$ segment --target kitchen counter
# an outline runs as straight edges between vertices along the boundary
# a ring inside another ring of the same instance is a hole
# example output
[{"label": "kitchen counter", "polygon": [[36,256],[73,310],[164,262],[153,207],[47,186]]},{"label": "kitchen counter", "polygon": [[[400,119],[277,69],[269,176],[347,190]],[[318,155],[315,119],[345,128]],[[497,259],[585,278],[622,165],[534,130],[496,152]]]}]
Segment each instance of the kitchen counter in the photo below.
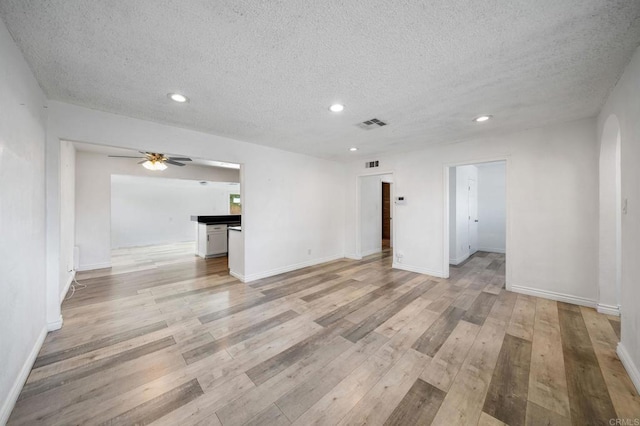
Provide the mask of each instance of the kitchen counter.
[{"label": "kitchen counter", "polygon": [[213,216],[191,216],[191,221],[208,224],[218,224],[237,225],[241,223],[241,215],[217,215]]},{"label": "kitchen counter", "polygon": [[242,231],[241,226],[230,226],[229,225],[228,230],[239,231],[241,232]]},{"label": "kitchen counter", "polygon": [[193,215],[190,220],[195,222],[196,232],[196,255],[205,258],[228,255],[228,228],[232,226],[238,228],[241,224],[241,215],[227,215],[199,216]]}]

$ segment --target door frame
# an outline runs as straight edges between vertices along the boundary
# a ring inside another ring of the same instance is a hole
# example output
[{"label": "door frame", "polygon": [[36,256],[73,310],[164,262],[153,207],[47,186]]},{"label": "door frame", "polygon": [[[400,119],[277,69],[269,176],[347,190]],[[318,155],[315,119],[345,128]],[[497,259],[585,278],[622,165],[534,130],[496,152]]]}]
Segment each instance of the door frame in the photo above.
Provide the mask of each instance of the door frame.
[{"label": "door frame", "polygon": [[[467,202],[469,212],[467,224],[468,231],[468,247],[469,257],[476,253],[478,250],[478,217],[478,181],[477,176],[475,180],[468,177],[467,183],[468,185]],[[475,225],[472,225],[471,218],[471,203],[469,202],[471,191],[470,185],[473,180],[475,187],[475,216],[474,220]],[[475,251],[472,252],[472,240],[471,236],[474,234],[470,231],[472,226],[475,226]]]},{"label": "door frame", "polygon": [[[512,235],[510,193],[510,185],[509,187],[511,169],[510,164],[510,155],[501,155],[503,156],[487,157],[457,162],[443,163],[443,193],[444,197],[443,210],[443,270],[443,278],[449,278],[450,274],[449,264],[450,256],[449,252],[450,244],[449,219],[450,195],[449,197],[450,185],[449,172],[452,167],[504,161],[505,163],[505,204],[506,208],[505,231],[506,236],[505,241],[505,260],[508,257],[512,246]],[[506,261],[505,279],[506,289],[511,291],[512,277],[512,262]]]},{"label": "door frame", "polygon": [[392,257],[395,244],[396,231],[395,228],[395,204],[394,199],[395,183],[395,175],[392,169],[391,171],[380,171],[358,174],[356,177],[356,210],[356,251],[355,253],[357,260],[362,259],[362,255],[361,208],[361,179],[365,177],[387,175],[392,175],[393,179],[393,182],[390,188],[391,208],[391,243]]},{"label": "door frame", "polygon": [[[392,228],[393,220],[392,210],[393,200],[393,182],[387,182],[381,181],[383,191],[382,192],[382,215],[384,219],[384,216],[384,186],[385,184],[389,185],[389,238],[389,247],[393,249],[393,226]],[[382,233],[383,241],[384,239],[384,229]],[[381,225],[382,227],[382,222]]]}]

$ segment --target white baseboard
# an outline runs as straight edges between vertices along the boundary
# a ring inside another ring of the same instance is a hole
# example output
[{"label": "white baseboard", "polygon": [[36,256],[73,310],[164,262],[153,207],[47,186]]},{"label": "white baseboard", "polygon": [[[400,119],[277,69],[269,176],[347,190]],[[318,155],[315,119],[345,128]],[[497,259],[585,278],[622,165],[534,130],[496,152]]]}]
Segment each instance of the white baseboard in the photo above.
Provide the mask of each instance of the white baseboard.
[{"label": "white baseboard", "polygon": [[349,259],[356,260],[362,260],[362,256],[354,253],[352,254],[345,254],[345,256],[344,257]]},{"label": "white baseboard", "polygon": [[596,301],[594,300],[572,295],[545,290],[521,286],[515,285],[511,285],[508,290],[518,293],[539,297],[547,299],[579,305],[594,308],[596,307]]},{"label": "white baseboard", "polygon": [[449,262],[452,265],[458,265],[468,259],[470,255],[467,253],[460,257],[455,259],[450,259]]},{"label": "white baseboard", "polygon": [[631,379],[638,393],[640,393],[640,371],[638,367],[634,363],[629,353],[624,345],[620,342],[617,347],[617,354],[627,372]]},{"label": "white baseboard", "polygon": [[598,303],[596,308],[597,312],[609,315],[616,316],[620,316],[620,310],[619,306]]},{"label": "white baseboard", "polygon": [[370,255],[382,252],[382,247],[376,247],[378,248],[371,249],[364,252],[362,252],[361,257],[365,257]]},{"label": "white baseboard", "polygon": [[237,273],[233,271],[229,270],[229,274],[244,283],[245,281],[246,283],[244,275]]},{"label": "white baseboard", "polygon": [[432,276],[440,278],[444,278],[444,275],[442,271],[431,270],[431,269],[415,266],[399,263],[394,262],[392,265],[392,268],[418,273]]},{"label": "white baseboard", "polygon": [[8,394],[0,407],[0,425],[5,425],[7,422],[13,409],[21,391],[30,373],[34,363],[41,348],[47,333],[47,327],[43,327],[31,351],[25,360],[25,361]]},{"label": "white baseboard", "polygon": [[46,326],[47,331],[53,331],[61,329],[63,324],[63,319],[61,314],[58,319],[54,321],[48,322]]},{"label": "white baseboard", "polygon": [[315,259],[295,264],[286,266],[274,269],[267,271],[244,276],[244,282],[248,283],[256,280],[280,274],[315,265],[332,261],[339,259],[344,258],[344,254],[340,254],[322,258]]},{"label": "white baseboard", "polygon": [[481,247],[476,250],[480,251],[493,253],[506,254],[506,250],[503,248],[493,248]]},{"label": "white baseboard", "polygon": [[77,271],[85,271],[94,270],[98,269],[111,268],[111,262],[104,262],[102,263],[88,264],[84,265],[80,265],[77,269]]},{"label": "white baseboard", "polygon": [[69,276],[65,285],[63,289],[60,294],[60,303],[62,303],[72,283],[75,278],[76,271],[72,271],[71,275]]}]

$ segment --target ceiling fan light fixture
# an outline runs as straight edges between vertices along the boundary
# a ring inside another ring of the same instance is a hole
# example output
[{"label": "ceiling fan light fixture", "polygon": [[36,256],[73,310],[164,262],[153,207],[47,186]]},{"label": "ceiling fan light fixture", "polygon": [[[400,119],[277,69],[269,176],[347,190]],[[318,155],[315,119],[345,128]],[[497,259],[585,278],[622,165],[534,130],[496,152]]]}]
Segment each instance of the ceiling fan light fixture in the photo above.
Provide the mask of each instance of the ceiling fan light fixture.
[{"label": "ceiling fan light fixture", "polygon": [[143,163],[142,164],[143,167],[149,170],[156,171],[161,171],[166,169],[168,167],[161,161],[152,161],[148,160]]}]

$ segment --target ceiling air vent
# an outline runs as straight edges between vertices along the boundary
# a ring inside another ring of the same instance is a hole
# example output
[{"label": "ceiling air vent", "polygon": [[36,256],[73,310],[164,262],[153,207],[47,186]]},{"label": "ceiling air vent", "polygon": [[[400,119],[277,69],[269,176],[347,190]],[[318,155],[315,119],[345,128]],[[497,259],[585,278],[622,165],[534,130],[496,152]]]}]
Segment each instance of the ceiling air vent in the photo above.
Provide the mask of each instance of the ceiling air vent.
[{"label": "ceiling air vent", "polygon": [[370,168],[379,167],[379,161],[376,160],[376,161],[365,162],[365,168]]},{"label": "ceiling air vent", "polygon": [[359,127],[365,130],[369,130],[388,125],[384,122],[376,118],[372,119],[368,120],[361,123],[358,123],[358,127]]}]

